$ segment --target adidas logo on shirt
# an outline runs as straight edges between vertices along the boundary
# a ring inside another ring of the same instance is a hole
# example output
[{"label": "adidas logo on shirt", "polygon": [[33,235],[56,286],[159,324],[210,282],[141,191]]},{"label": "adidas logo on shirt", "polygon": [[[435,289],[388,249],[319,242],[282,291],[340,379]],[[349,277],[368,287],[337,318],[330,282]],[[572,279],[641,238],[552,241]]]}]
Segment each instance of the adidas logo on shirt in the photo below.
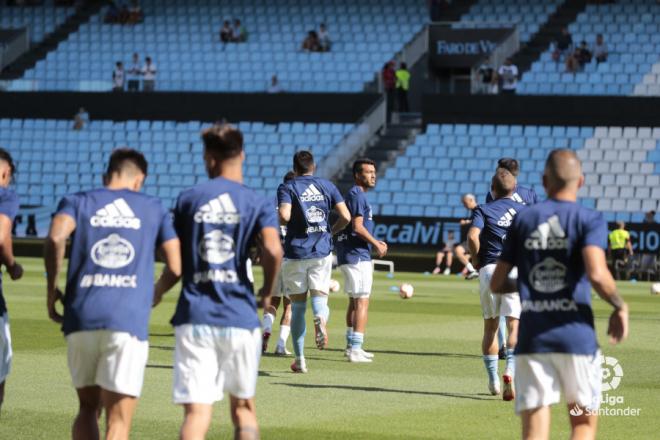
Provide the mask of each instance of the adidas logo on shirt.
[{"label": "adidas logo on shirt", "polygon": [[141,225],[141,220],[137,218],[132,210],[123,198],[119,198],[108,204],[104,207],[96,211],[95,215],[91,217],[90,221],[91,227],[110,227],[119,228],[140,229]]},{"label": "adidas logo on shirt", "polygon": [[517,212],[516,210],[512,208],[508,208],[510,209],[497,221],[498,226],[504,227],[508,227],[510,226],[514,216],[518,213]]},{"label": "adidas logo on shirt", "polygon": [[194,216],[194,221],[197,223],[224,224],[239,224],[240,216],[231,198],[228,193],[224,193],[216,198],[211,200],[199,208],[199,209]]},{"label": "adidas logo on shirt", "polygon": [[324,195],[316,188],[314,184],[311,184],[302,194],[300,199],[304,202],[311,202],[320,201],[324,200]]},{"label": "adidas logo on shirt", "polygon": [[535,231],[531,233],[524,243],[525,248],[531,250],[545,250],[568,249],[568,240],[564,231],[560,223],[557,215],[553,215],[545,222],[540,224]]}]

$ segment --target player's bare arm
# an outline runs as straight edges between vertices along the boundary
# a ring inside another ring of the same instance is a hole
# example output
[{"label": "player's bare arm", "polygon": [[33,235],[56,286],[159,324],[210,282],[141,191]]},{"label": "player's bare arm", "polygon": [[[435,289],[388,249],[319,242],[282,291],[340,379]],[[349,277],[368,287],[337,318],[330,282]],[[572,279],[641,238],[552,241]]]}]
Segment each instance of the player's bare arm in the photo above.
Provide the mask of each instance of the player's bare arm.
[{"label": "player's bare arm", "polygon": [[513,293],[517,291],[516,280],[509,278],[509,274],[513,267],[510,263],[505,262],[501,260],[498,260],[496,267],[491,279],[490,286],[492,293],[501,294]]},{"label": "player's bare arm", "polygon": [[60,214],[55,216],[52,221],[49,233],[45,241],[44,257],[47,280],[47,308],[50,319],[57,323],[61,323],[63,318],[61,314],[56,310],[55,305],[57,301],[61,299],[62,294],[57,285],[59,275],[65,255],[66,241],[76,228],[76,221],[69,215]]},{"label": "player's bare arm", "polygon": [[12,280],[17,280],[21,278],[23,274],[23,267],[15,260],[13,252],[12,233],[12,222],[10,218],[4,214],[0,214],[0,263],[6,267],[8,273]]},{"label": "player's bare arm", "polygon": [[628,307],[621,297],[618,293],[615,281],[607,267],[605,256],[605,252],[600,247],[594,246],[586,246],[582,251],[586,273],[594,289],[602,299],[615,308],[610,317],[608,331],[610,338],[610,343],[616,344],[626,339],[628,332]]},{"label": "player's bare arm", "polygon": [[332,226],[332,235],[336,234],[343,230],[349,223],[351,220],[351,215],[349,210],[344,202],[341,202],[336,204],[334,208],[338,215],[338,218]]},{"label": "player's bare arm", "polygon": [[278,214],[280,225],[285,226],[287,225],[291,218],[291,209],[292,205],[289,203],[281,203],[278,208]]},{"label": "player's bare arm", "polygon": [[153,306],[158,305],[165,293],[171,289],[178,282],[181,277],[182,268],[180,239],[176,238],[167,241],[162,244],[159,249],[159,253],[165,264],[163,271],[155,285],[154,292],[154,299]]},{"label": "player's bare arm", "polygon": [[352,217],[351,221],[353,232],[360,238],[365,241],[371,244],[376,250],[378,256],[382,257],[386,255],[388,248],[387,244],[374,238],[364,226],[364,220],[362,216]]},{"label": "player's bare arm", "polygon": [[473,226],[468,231],[467,241],[469,250],[472,256],[473,264],[475,268],[479,268],[478,254],[480,247],[479,234],[480,236],[481,229]]}]

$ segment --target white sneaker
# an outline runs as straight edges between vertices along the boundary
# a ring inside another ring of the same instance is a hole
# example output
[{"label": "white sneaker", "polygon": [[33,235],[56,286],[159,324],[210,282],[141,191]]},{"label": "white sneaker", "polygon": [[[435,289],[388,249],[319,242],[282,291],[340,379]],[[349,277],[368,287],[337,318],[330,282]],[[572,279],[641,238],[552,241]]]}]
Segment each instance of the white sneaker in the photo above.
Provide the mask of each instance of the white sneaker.
[{"label": "white sneaker", "polygon": [[443,275],[450,275],[451,273],[450,268],[446,268],[443,272]]},{"label": "white sneaker", "polygon": [[351,349],[350,353],[348,357],[349,362],[356,363],[368,363],[373,362],[373,358],[366,356],[366,355],[364,351],[360,349]]},{"label": "white sneaker", "polygon": [[351,347],[349,346],[347,346],[344,352],[344,357],[349,357],[351,351]]},{"label": "white sneaker", "polygon": [[306,367],[306,364],[304,360],[300,360],[296,359],[290,366],[291,370],[295,373],[307,373],[308,371]]},{"label": "white sneaker", "polygon": [[499,395],[501,392],[500,384],[499,380],[493,381],[488,380],[490,381],[489,382],[488,386],[489,390],[492,395]]},{"label": "white sneaker", "polygon": [[475,270],[468,273],[465,277],[466,280],[471,280],[479,277],[479,273]]},{"label": "white sneaker", "polygon": [[[368,358],[372,359],[374,358],[374,354],[373,353],[362,350],[363,354]],[[351,352],[351,347],[347,347],[344,352],[344,357],[349,357],[349,356]]]},{"label": "white sneaker", "polygon": [[275,355],[280,356],[288,356],[292,354],[291,352],[286,349],[286,347],[283,347],[278,345],[275,350],[274,353]]}]

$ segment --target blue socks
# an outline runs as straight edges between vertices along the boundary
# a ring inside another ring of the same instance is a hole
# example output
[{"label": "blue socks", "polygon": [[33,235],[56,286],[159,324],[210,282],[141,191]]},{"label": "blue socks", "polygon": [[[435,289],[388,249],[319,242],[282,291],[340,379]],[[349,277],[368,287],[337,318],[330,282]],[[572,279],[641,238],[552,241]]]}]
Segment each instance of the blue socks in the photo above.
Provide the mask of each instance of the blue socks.
[{"label": "blue socks", "polygon": [[294,351],[297,358],[304,358],[304,342],[306,331],[305,313],[306,311],[306,301],[292,301],[291,333]]},{"label": "blue socks", "polygon": [[514,349],[508,348],[506,350],[506,362],[505,371],[509,371],[513,377],[515,371],[515,364]]},{"label": "blue socks", "polygon": [[352,336],[351,345],[351,349],[356,350],[357,350],[361,349],[363,344],[364,338],[364,334],[362,333],[357,332],[353,332]]},{"label": "blue socks", "polygon": [[322,317],[327,324],[329,316],[328,298],[327,294],[322,296],[311,296],[311,303],[313,314],[314,316],[318,316]]},{"label": "blue socks", "polygon": [[494,355],[483,355],[483,361],[489,377],[490,382],[499,382],[498,373],[498,355],[496,354]]},{"label": "blue socks", "polygon": [[506,342],[506,317],[502,316],[500,316],[498,332],[498,341],[499,345],[498,347],[500,348],[506,345],[505,340]]}]

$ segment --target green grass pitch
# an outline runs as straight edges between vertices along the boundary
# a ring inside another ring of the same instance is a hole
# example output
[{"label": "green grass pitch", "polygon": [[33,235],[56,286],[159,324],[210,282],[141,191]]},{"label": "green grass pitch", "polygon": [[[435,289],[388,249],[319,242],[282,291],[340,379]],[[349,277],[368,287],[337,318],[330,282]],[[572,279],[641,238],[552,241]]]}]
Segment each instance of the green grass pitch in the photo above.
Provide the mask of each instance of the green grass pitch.
[{"label": "green grass pitch", "polygon": [[[308,331],[306,349],[309,374],[296,376],[289,371],[290,358],[263,357],[257,391],[258,414],[263,439],[509,439],[519,437],[520,423],[513,411],[513,405],[487,394],[486,376],[480,354],[482,325],[476,281],[466,282],[462,278],[400,273],[390,280],[381,272],[376,274],[365,347],[376,355],[374,364],[350,364],[343,358],[345,294],[331,294],[330,347],[322,352],[313,347],[313,330]],[[65,343],[58,327],[47,319],[45,300],[45,278],[41,260],[22,259],[27,273],[20,282],[3,281],[9,309],[14,349],[13,371],[8,379],[0,427],[0,439],[66,439],[78,406],[66,365]],[[612,408],[641,408],[639,417],[601,416],[599,439],[658,439],[660,392],[659,369],[660,298],[649,295],[649,284],[623,282],[619,286],[631,309],[631,337],[621,346],[611,347],[604,338],[610,307],[594,298],[598,333],[604,354],[618,359],[625,373],[619,387],[608,394],[625,399]],[[179,291],[175,288],[154,312],[151,322],[150,354],[143,393],[134,419],[132,437],[136,439],[176,439],[183,411],[171,403],[173,336],[169,323]],[[225,400],[216,405],[209,438],[230,439],[232,434]],[[568,438],[568,418],[564,404],[553,408],[552,438]],[[415,286],[415,296],[403,301],[389,287],[408,281]],[[343,281],[337,272],[334,278]]]}]

